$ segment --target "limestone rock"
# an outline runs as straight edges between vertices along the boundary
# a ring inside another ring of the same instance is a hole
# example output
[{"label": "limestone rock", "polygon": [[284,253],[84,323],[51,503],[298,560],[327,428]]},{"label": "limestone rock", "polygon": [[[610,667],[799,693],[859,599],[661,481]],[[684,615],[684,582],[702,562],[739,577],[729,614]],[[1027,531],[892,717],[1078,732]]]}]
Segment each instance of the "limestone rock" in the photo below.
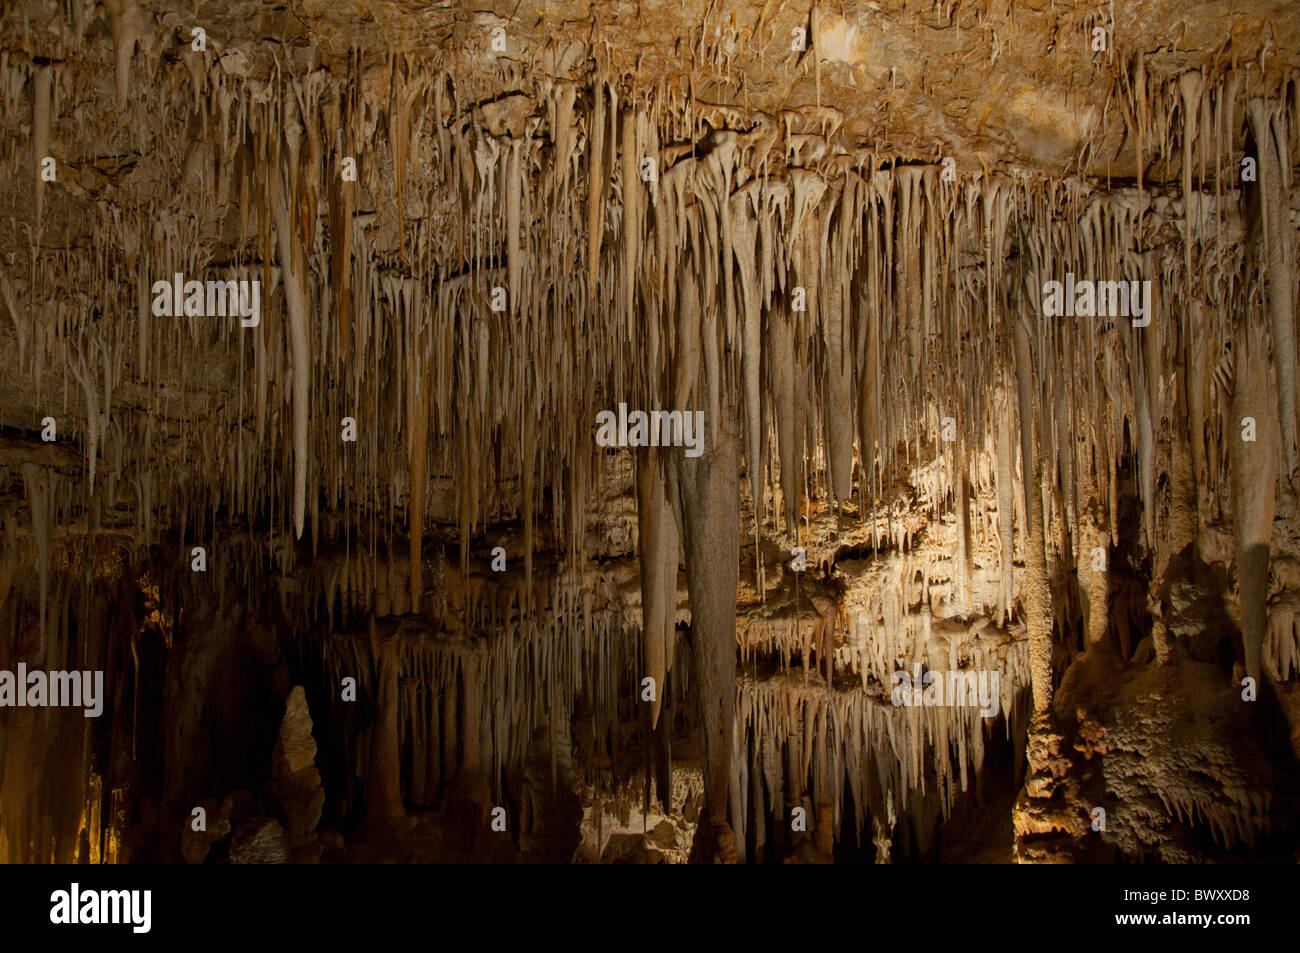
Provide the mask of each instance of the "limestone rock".
[{"label": "limestone rock", "polygon": [[230,850],[230,861],[235,864],[281,864],[289,862],[290,850],[283,826],[271,817],[245,820],[235,831]]},{"label": "limestone rock", "polygon": [[[303,686],[295,686],[290,692],[273,757],[272,788],[287,822],[287,836],[289,847],[296,852],[316,841],[316,828],[320,820],[325,795],[315,761],[317,747],[312,732],[312,723]],[[312,856],[309,852],[301,856]]]}]

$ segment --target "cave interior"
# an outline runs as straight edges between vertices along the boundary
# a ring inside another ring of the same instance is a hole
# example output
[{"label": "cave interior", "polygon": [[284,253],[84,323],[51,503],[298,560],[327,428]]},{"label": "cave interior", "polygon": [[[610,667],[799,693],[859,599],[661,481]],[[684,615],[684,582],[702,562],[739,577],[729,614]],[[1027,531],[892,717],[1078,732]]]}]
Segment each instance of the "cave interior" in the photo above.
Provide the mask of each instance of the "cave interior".
[{"label": "cave interior", "polygon": [[905,0],[532,3],[14,0],[0,10],[0,855],[4,863],[1104,863],[1293,861],[1300,850],[1300,461],[1296,314],[1300,210],[1300,14],[1284,0]]}]

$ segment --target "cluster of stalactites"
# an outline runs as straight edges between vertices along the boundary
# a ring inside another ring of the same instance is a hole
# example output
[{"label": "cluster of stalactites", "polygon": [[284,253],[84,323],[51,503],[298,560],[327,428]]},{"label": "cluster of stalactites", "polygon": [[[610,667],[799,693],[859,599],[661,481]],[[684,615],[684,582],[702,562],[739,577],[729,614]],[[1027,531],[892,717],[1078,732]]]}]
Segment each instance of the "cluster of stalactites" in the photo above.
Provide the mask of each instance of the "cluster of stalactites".
[{"label": "cluster of stalactites", "polygon": [[[915,810],[927,796],[937,797],[945,816],[984,763],[986,741],[995,730],[1019,736],[1027,719],[1029,651],[1026,641],[1005,642],[980,655],[977,663],[999,673],[996,709],[1000,716],[985,718],[978,706],[895,705],[862,689],[826,691],[820,681],[785,675],[758,681],[743,676],[738,684],[732,818],[739,824],[737,843],[745,842],[744,820],[750,817],[788,819],[794,807],[804,807],[810,818],[818,805],[829,803],[835,830],[840,831],[845,810],[851,805],[859,829],[865,829],[867,817],[888,829],[896,818]],[[761,823],[751,833],[760,850],[765,832]]]},{"label": "cluster of stalactites", "polygon": [[[810,488],[870,512],[899,465],[915,465],[951,442],[954,482],[938,499],[964,499],[993,434],[1000,508],[1008,514],[1017,481],[1026,525],[1041,513],[1047,549],[1075,562],[1085,542],[1115,541],[1121,460],[1133,453],[1148,547],[1231,510],[1243,566],[1268,554],[1276,476],[1297,470],[1294,287],[1287,191],[1297,142],[1292,86],[1269,97],[1234,73],[1156,81],[1139,65],[1123,95],[1140,169],[1180,168],[1182,181],[1105,192],[1082,183],[969,172],[946,182],[942,167],[836,153],[825,133],[839,123],[834,109],[805,109],[770,118],[673,101],[670,94],[626,97],[617,83],[547,81],[532,94],[477,98],[448,72],[424,72],[404,60],[390,63],[386,83],[283,74],[263,88],[213,69],[185,77],[201,120],[183,150],[160,148],[177,166],[172,190],[104,212],[93,255],[42,250],[0,287],[19,335],[19,368],[58,403],[86,457],[84,489],[128,497],[147,536],[157,506],[184,526],[245,513],[315,541],[331,531],[321,517],[363,513],[407,526],[411,560],[419,565],[426,522],[454,518],[464,547],[494,516],[522,516],[531,571],[533,526],[546,498],[554,537],[579,551],[594,470],[596,412],[616,406],[704,411],[707,447],[730,406],[739,408],[743,462],[760,528],[794,535],[800,499]],[[262,322],[152,314],[150,284],[180,271],[190,278],[260,278]],[[1152,283],[1148,318],[1044,315],[1044,286],[1064,279]],[[649,575],[645,666],[667,673],[668,583]],[[68,111],[45,67],[30,70],[35,152]],[[1260,572],[1241,587],[1248,670],[1257,671],[1267,625]],[[668,468],[644,453],[642,503],[663,527],[673,503]],[[1248,128],[1257,158],[1258,228],[1245,231],[1238,153]],[[1156,492],[1162,472],[1191,493],[1192,519],[1163,525]],[[667,573],[679,540],[645,536],[650,573]],[[1237,440],[1245,416],[1257,421],[1258,449]],[[1283,665],[1295,652],[1271,646],[1265,656]],[[163,99],[159,130],[179,126]],[[1172,224],[1182,241],[1157,241],[1162,224]],[[356,422],[356,443],[344,441],[345,417]]]},{"label": "cluster of stalactites", "polygon": [[[805,487],[872,504],[899,458],[915,461],[950,417],[964,456],[1006,421],[994,395],[1014,386],[1020,440],[1040,444],[1049,523],[1061,510],[1076,537],[1081,513],[1114,528],[1116,460],[1134,443],[1151,539],[1159,421],[1177,401],[1210,423],[1188,435],[1198,487],[1217,488],[1227,470],[1216,376],[1233,335],[1227,318],[1251,297],[1231,275],[1238,153],[1248,119],[1259,154],[1272,351],[1294,344],[1284,200],[1296,140],[1291,97],[1258,98],[1242,72],[1159,80],[1138,65],[1118,98],[1133,126],[1140,168],[1182,167],[1182,251],[1150,241],[1159,195],[1140,178],[1136,192],[1095,192],[1082,182],[1011,178],[961,168],[955,183],[940,168],[842,152],[835,109],[807,107],[774,117],[680,101],[664,90],[628,97],[616,81],[542,81],[535,91],[498,97],[402,58],[349,84],[321,72],[252,84],[215,65],[167,75],[185,97],[158,97],[161,131],[178,123],[176,102],[199,108],[183,148],[159,148],[179,166],[173,189],[108,213],[92,263],[42,252],[18,280],[31,305],[16,312],[28,374],[53,364],[72,368],[85,408],[76,425],[90,471],[117,440],[150,472],[150,493],[135,474],[138,502],[195,498],[179,468],[158,465],[175,438],[214,488],[197,506],[260,514],[303,535],[325,509],[363,509],[410,521],[415,551],[431,506],[410,488],[449,478],[464,537],[504,512],[521,513],[530,529],[548,486],[556,535],[580,547],[597,411],[615,406],[704,410],[709,431],[734,393],[744,422],[743,459],[763,519],[791,534]],[[260,277],[264,283],[262,324],[151,315],[148,284],[181,271],[188,277]],[[1070,273],[1095,280],[1151,280],[1153,323],[1042,317],[1042,284]],[[1275,399],[1286,466],[1295,470],[1294,381],[1280,362]],[[125,368],[156,395],[123,420],[114,415]],[[76,106],[55,98],[33,117],[45,131]],[[9,65],[7,89],[42,83],[41,68]],[[210,397],[174,406],[163,394],[178,379]],[[342,441],[343,417],[358,421],[356,444]],[[816,446],[825,450],[825,469],[807,473]],[[137,322],[94,319],[135,310]]]},{"label": "cluster of stalactites", "polygon": [[[481,629],[457,633],[407,617],[388,624],[375,639],[342,633],[317,637],[325,661],[324,674],[341,743],[348,757],[351,784],[367,777],[372,736],[356,721],[358,706],[348,703],[340,690],[344,678],[355,678],[356,700],[379,702],[376,653],[395,652],[402,682],[397,698],[400,754],[408,781],[407,799],[416,804],[434,805],[456,773],[483,774],[494,787],[522,771],[530,744],[539,732],[550,739],[553,757],[556,739],[579,708],[590,721],[591,735],[603,747],[621,736],[619,726],[632,716],[642,690],[641,653],[621,614],[595,601],[592,592],[570,577],[554,577],[529,615],[488,619]],[[656,697],[663,701],[668,691],[688,716],[689,672],[682,672],[668,685],[656,685]],[[628,779],[609,777],[611,786]]]}]

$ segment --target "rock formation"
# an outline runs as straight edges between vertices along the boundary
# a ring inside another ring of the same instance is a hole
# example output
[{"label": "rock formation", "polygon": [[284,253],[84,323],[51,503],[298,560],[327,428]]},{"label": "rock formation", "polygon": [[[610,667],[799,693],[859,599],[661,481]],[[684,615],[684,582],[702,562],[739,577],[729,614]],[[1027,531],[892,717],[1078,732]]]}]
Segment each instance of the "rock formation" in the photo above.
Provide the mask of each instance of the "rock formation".
[{"label": "rock formation", "polygon": [[[311,6],[18,0],[0,14],[0,297],[0,673],[39,672],[67,704],[0,678],[0,860],[330,862],[356,860],[667,862],[1288,860],[1295,857],[1300,714],[1300,411],[1296,396],[1300,18],[1284,3],[1133,2],[821,3],[410,5],[384,0]],[[103,672],[98,714],[84,690]]]}]

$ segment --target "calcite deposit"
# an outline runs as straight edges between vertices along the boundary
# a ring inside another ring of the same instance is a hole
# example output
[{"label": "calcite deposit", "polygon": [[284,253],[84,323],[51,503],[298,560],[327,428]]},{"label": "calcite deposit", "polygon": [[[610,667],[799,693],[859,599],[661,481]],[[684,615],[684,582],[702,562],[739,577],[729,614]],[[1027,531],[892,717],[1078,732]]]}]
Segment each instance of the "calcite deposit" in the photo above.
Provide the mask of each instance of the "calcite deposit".
[{"label": "calcite deposit", "polygon": [[104,672],[103,710],[0,699],[0,859],[9,862],[1165,862],[1294,860],[1300,847],[1300,421],[1296,308],[1300,213],[1300,13],[1281,0],[1056,0],[512,4],[122,0],[17,0],[0,10],[0,632],[0,671]]}]

